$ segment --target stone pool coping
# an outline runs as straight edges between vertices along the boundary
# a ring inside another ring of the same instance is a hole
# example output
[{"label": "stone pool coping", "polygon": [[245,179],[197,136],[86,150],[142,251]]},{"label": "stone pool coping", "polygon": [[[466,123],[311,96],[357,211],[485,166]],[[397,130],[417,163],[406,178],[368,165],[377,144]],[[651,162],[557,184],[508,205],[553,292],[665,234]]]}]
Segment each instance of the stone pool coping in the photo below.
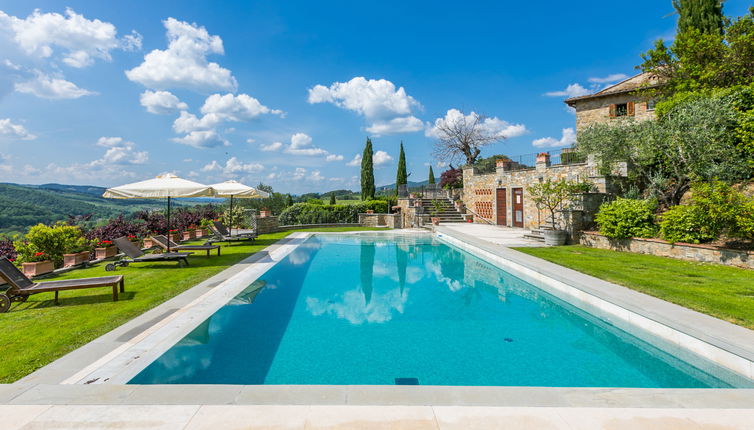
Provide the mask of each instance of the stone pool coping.
[{"label": "stone pool coping", "polygon": [[[582,407],[611,408],[751,408],[754,403],[754,389],[687,389],[524,387],[406,386],[317,386],[295,385],[127,385],[107,383],[77,384],[69,381],[81,377],[82,368],[86,368],[154,327],[220,285],[247,270],[255,270],[271,256],[289,252],[314,232],[292,234],[235,265],[35,372],[13,384],[0,385],[0,403],[14,405],[63,405],[74,404],[97,405],[398,405],[481,406]],[[522,256],[536,267],[551,265],[553,269],[564,270],[560,266],[473,238],[461,238],[482,249],[490,247],[496,252],[509,253],[518,260]],[[403,230],[402,234],[414,234],[418,232]],[[595,278],[588,277],[580,280],[592,282]],[[361,234],[354,232],[338,234]]]}]

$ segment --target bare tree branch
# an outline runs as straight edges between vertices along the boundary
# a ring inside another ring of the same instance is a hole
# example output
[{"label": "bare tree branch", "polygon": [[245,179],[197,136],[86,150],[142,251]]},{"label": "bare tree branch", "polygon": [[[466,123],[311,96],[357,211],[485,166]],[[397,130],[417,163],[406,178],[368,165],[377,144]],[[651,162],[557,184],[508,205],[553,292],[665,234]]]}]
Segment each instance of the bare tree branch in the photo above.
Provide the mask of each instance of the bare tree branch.
[{"label": "bare tree branch", "polygon": [[436,121],[434,130],[437,136],[437,141],[434,146],[433,155],[438,160],[449,162],[453,162],[459,159],[465,159],[466,164],[470,165],[474,163],[481,152],[481,147],[503,140],[505,136],[500,133],[485,127],[485,116],[473,112],[469,115],[460,115],[452,119],[446,118]]}]

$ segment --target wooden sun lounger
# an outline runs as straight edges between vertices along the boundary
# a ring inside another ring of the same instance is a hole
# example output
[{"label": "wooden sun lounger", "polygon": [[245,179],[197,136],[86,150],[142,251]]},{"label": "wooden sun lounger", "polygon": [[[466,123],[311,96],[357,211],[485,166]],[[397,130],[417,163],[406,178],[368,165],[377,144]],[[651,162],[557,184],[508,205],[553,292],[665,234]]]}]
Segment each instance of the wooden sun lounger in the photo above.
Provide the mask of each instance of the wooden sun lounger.
[{"label": "wooden sun lounger", "polygon": [[0,279],[4,280],[10,287],[0,296],[0,313],[8,312],[13,301],[25,302],[30,295],[48,292],[55,292],[54,302],[58,305],[58,297],[59,291],[105,287],[111,287],[113,300],[117,302],[119,291],[124,293],[124,276],[113,276],[90,278],[58,280],[36,283],[27,277],[5,257],[0,257]]},{"label": "wooden sun lounger", "polygon": [[121,237],[113,240],[116,245],[128,258],[124,258],[116,262],[110,263],[105,266],[105,271],[114,271],[119,266],[127,267],[131,263],[170,261],[177,261],[180,267],[188,266],[188,261],[187,257],[193,252],[151,254],[146,254],[129,240],[125,237]]},{"label": "wooden sun lounger", "polygon": [[221,247],[218,245],[181,245],[177,244],[170,240],[164,235],[155,235],[150,238],[161,248],[167,250],[169,245],[169,250],[175,250],[202,251],[206,251],[207,256],[210,256],[210,252],[213,250],[217,250],[217,255],[220,256],[221,251]]},{"label": "wooden sun lounger", "polygon": [[223,224],[218,221],[213,221],[212,225],[209,226],[212,233],[213,233],[213,237],[208,240],[206,244],[211,244],[215,242],[222,242],[245,241],[252,241],[256,239],[256,233],[248,233],[235,235],[231,235],[228,231]]}]

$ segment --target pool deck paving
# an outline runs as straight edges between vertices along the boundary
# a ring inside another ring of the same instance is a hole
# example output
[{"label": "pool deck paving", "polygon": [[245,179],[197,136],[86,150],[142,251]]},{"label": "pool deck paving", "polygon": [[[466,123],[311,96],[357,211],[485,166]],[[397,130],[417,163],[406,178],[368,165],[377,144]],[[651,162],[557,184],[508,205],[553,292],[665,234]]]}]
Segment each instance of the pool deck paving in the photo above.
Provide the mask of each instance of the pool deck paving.
[{"label": "pool deck paving", "polygon": [[[113,351],[128,346],[165,322],[192,315],[189,311],[215,290],[220,291],[246,271],[253,271],[278,260],[310,234],[299,233],[277,243],[15,383],[0,386],[0,429],[164,429],[507,429],[546,428],[557,429],[754,429],[754,389],[668,389],[517,387],[350,386],[241,385],[127,385],[98,380],[86,385],[86,375],[114,361]],[[665,302],[606,283],[595,283],[595,279],[511,250],[507,246],[523,246],[522,230],[445,224],[437,232],[499,256],[510,258],[596,294],[605,294],[599,287],[608,288],[608,299],[625,306],[644,307],[657,319],[665,318],[698,335],[745,356],[751,355],[754,332],[700,314],[684,312]],[[401,234],[423,234],[405,230]]]},{"label": "pool deck paving", "polygon": [[441,223],[440,228],[449,234],[458,233],[474,237],[485,241],[495,245],[500,245],[508,247],[538,247],[545,246],[543,242],[525,238],[524,235],[529,234],[530,231],[524,229],[477,223]]}]

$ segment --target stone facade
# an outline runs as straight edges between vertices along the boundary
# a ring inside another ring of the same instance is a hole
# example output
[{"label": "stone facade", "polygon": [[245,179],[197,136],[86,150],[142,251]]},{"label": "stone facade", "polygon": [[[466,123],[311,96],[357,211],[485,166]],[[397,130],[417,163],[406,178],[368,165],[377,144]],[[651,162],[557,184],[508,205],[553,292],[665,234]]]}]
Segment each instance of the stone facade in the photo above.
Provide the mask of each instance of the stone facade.
[{"label": "stone facade", "polygon": [[277,232],[279,228],[278,219],[276,216],[255,216],[256,228],[257,234],[261,234]]},{"label": "stone facade", "polygon": [[[544,224],[548,215],[546,210],[539,210],[528,194],[527,187],[546,180],[591,181],[598,190],[594,193],[588,193],[575,201],[565,214],[561,212],[559,220],[569,230],[586,228],[611,185],[607,179],[598,175],[596,166],[593,162],[570,164],[550,165],[547,156],[537,161],[536,168],[524,170],[508,170],[507,166],[501,162],[495,173],[485,174],[477,174],[472,166],[464,168],[464,186],[462,200],[467,209],[474,215],[474,221],[498,224],[498,213],[497,190],[505,190],[505,226],[515,226],[532,229]],[[521,222],[516,224],[516,214],[514,210],[514,189],[520,189],[523,209],[518,215]]]},{"label": "stone facade", "polygon": [[754,269],[754,251],[737,250],[704,245],[677,243],[673,244],[659,239],[644,239],[638,238],[619,240],[610,239],[595,232],[582,232],[580,236],[580,243],[586,246],[598,248],[668,257],[691,261],[715,263],[745,268]]},{"label": "stone facade", "polygon": [[609,123],[628,118],[632,118],[636,120],[642,120],[655,119],[655,115],[652,101],[647,99],[636,91],[643,88],[657,86],[657,80],[648,74],[639,74],[593,94],[567,99],[566,103],[576,111],[576,125],[577,133],[591,125],[599,123]]}]

